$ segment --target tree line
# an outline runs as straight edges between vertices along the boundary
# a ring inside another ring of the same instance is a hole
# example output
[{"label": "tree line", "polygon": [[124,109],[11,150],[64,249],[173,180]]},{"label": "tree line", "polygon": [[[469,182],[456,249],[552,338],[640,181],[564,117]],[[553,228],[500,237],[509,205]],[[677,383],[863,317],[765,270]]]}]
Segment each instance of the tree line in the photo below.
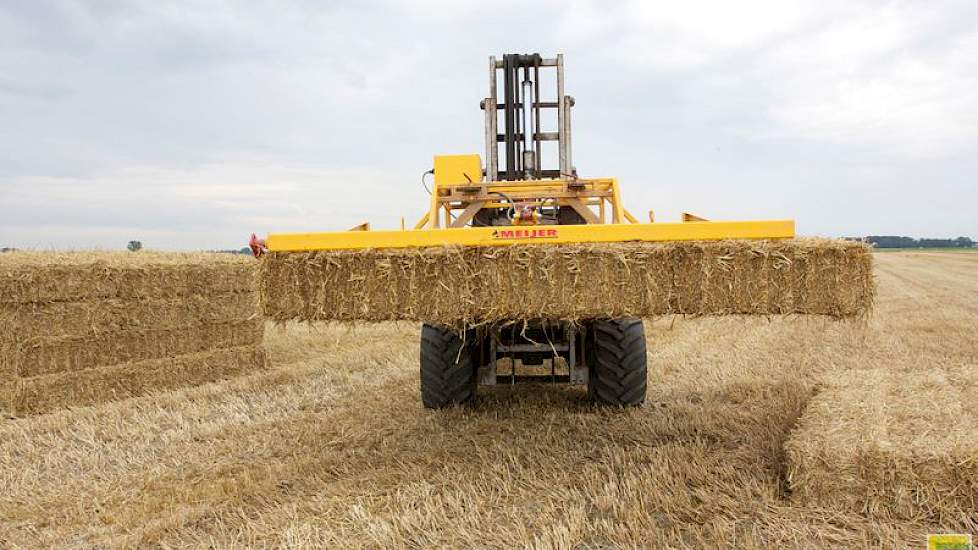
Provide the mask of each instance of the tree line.
[{"label": "tree line", "polygon": [[976,247],[977,242],[968,237],[946,238],[917,238],[902,236],[868,236],[862,239],[878,248],[967,248]]}]

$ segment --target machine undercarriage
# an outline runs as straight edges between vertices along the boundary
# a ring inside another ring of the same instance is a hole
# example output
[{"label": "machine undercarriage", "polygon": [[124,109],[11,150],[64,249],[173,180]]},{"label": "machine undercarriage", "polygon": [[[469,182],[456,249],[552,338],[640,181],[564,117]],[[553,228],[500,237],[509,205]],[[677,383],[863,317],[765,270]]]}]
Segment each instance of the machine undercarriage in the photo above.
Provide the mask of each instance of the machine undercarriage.
[{"label": "machine undercarriage", "polygon": [[[500,60],[490,58],[490,95],[480,103],[486,115],[486,164],[483,168],[477,155],[436,157],[431,211],[416,227],[510,227],[514,237],[519,230],[530,239],[547,239],[548,227],[637,221],[622,208],[616,181],[579,179],[571,157],[570,112],[575,100],[564,94],[563,58],[545,59],[538,55],[507,54]],[[422,336],[422,393],[425,406],[440,407],[473,399],[478,385],[489,386],[527,382],[586,384],[592,398],[607,404],[634,405],[645,401],[645,336],[641,320],[585,320],[535,319],[491,324],[457,335],[452,328],[425,325]],[[555,69],[556,100],[541,101],[541,73],[543,69]],[[549,140],[557,143],[557,166],[545,166],[541,145]],[[556,132],[541,132],[545,109],[555,114]],[[446,350],[457,350],[458,361],[446,361]],[[447,368],[457,372],[440,373]]]}]

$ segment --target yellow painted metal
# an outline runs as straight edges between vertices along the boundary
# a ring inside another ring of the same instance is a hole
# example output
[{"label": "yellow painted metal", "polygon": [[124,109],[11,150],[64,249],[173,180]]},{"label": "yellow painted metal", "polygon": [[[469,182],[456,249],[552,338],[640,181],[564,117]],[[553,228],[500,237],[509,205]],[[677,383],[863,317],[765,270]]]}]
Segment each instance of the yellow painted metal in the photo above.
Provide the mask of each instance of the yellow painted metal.
[{"label": "yellow painted metal", "polygon": [[434,179],[437,186],[461,185],[482,182],[482,167],[480,154],[467,154],[465,155],[439,155],[434,157]]},{"label": "yellow painted metal", "polygon": [[683,222],[701,222],[708,221],[707,219],[687,212],[682,212],[681,218]]},{"label": "yellow painted metal", "polygon": [[434,228],[440,227],[440,223],[439,198],[439,187],[437,183],[434,183],[431,195],[431,205],[428,217],[428,223],[429,227]]},{"label": "yellow painted metal", "polygon": [[623,213],[624,208],[620,199],[620,192],[617,179],[612,179],[612,188],[613,194],[611,198],[612,206],[612,223],[617,224],[623,223],[624,214]]},{"label": "yellow painted metal", "polygon": [[[530,192],[551,193],[566,190],[568,186],[568,180],[551,179],[506,181],[496,182],[485,182],[491,190],[505,193]],[[576,180],[583,186],[579,193],[583,196],[587,196],[588,192],[599,191],[611,191],[615,180],[611,178],[597,178]]]},{"label": "yellow painted metal", "polygon": [[582,243],[595,242],[642,242],[741,239],[781,239],[794,237],[794,220],[769,220],[765,221],[719,221],[687,223],[612,224],[517,227],[513,226],[411,230],[304,233],[274,233],[269,235],[266,242],[268,250],[276,252],[322,250],[344,250],[374,248],[411,248],[449,245],[472,246],[496,246],[520,244]]},{"label": "yellow painted metal", "polygon": [[[462,182],[457,174],[473,172],[478,155],[448,155],[435,157],[436,175],[432,188],[428,215],[420,221],[415,228],[436,229],[449,226],[456,210],[464,211],[471,203],[482,202],[484,208],[512,208],[511,204],[501,204],[494,199],[505,197],[509,200],[529,203],[539,207],[547,201],[565,201],[569,199],[577,199],[590,206],[599,206],[601,213],[597,216],[601,223],[605,223],[604,204],[606,200],[612,209],[612,223],[624,223],[626,219],[632,221],[624,211],[616,178],[575,179],[553,179],[502,181],[480,181],[475,178],[470,182],[462,176]],[[445,174],[444,178],[438,176],[439,172]]]},{"label": "yellow painted metal", "polygon": [[430,216],[430,212],[426,212],[413,228],[414,230],[418,230],[423,228],[428,222]]}]

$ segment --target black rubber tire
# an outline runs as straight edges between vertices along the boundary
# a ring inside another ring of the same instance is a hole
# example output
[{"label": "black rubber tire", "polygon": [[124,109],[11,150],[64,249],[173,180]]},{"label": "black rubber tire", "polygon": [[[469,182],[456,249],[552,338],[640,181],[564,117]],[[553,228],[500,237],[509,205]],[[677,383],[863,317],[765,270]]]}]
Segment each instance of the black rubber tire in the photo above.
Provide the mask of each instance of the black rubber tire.
[{"label": "black rubber tire", "polygon": [[[471,225],[474,227],[490,227],[509,224],[505,211],[496,209],[483,208],[476,213],[472,220]],[[503,219],[507,223],[501,223]]]},{"label": "black rubber tire", "polygon": [[421,331],[420,374],[421,395],[424,407],[437,409],[470,402],[475,398],[477,387],[476,368],[474,358],[474,338],[468,338],[464,344],[458,332],[450,328],[434,325],[424,324]]},{"label": "black rubber tire", "polygon": [[613,406],[635,406],[644,403],[647,391],[647,368],[646,345],[643,322],[639,319],[617,319],[613,320],[596,320],[591,325],[590,349],[588,354],[589,360],[588,394],[598,404]]},{"label": "black rubber tire", "polygon": [[575,210],[569,206],[563,206],[558,209],[557,220],[558,225],[583,225],[587,223],[585,219]]}]

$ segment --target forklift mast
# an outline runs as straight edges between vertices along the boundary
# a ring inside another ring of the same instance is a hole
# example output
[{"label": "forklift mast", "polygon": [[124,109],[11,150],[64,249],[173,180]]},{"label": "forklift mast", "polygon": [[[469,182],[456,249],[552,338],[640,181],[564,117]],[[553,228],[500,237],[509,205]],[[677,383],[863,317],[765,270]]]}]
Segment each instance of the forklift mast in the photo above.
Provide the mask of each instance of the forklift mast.
[{"label": "forklift mast", "polygon": [[[489,96],[480,103],[485,113],[486,177],[487,181],[510,181],[540,179],[573,179],[576,175],[571,156],[571,108],[574,104],[573,98],[564,94],[564,66],[563,55],[559,54],[554,58],[545,58],[535,54],[504,54],[501,60],[492,55],[489,60]],[[556,70],[554,100],[541,101],[541,70]],[[540,144],[545,141],[557,141],[558,149],[556,166],[545,166]],[[544,118],[551,124],[555,115],[557,132],[545,132],[541,123]],[[497,87],[498,71],[502,72],[502,90]],[[499,144],[503,144],[502,163],[499,158]],[[502,132],[498,132],[500,115],[502,114]],[[548,117],[541,116],[545,110]]]}]

